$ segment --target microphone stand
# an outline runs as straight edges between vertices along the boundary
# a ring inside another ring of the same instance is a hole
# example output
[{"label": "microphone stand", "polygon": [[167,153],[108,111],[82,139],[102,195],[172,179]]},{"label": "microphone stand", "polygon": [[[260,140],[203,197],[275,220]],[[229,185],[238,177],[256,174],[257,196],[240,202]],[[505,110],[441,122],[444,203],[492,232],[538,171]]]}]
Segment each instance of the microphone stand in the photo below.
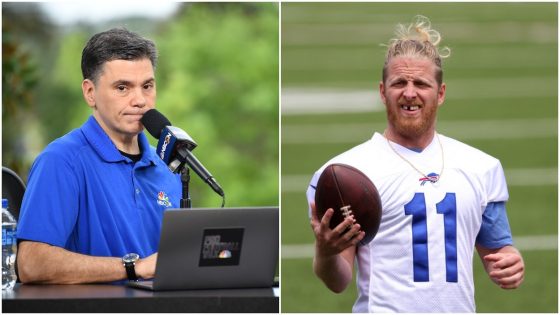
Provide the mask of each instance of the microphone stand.
[{"label": "microphone stand", "polygon": [[180,201],[180,207],[183,208],[192,208],[189,188],[190,174],[188,166],[184,166],[181,170],[182,193],[182,198]]}]

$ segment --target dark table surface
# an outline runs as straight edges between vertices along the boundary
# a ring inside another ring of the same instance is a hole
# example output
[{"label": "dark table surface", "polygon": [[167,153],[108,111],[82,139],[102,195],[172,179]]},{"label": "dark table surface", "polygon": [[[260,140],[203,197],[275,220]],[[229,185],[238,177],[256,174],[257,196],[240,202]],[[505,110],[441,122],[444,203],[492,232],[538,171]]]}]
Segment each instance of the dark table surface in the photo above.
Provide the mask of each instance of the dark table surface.
[{"label": "dark table surface", "polygon": [[155,292],[132,288],[122,285],[94,284],[86,285],[27,285],[17,284],[13,291],[2,291],[2,312],[9,312],[140,312],[160,313],[165,312],[240,312],[279,313],[279,291],[277,287],[273,288],[236,289],[167,291]]}]

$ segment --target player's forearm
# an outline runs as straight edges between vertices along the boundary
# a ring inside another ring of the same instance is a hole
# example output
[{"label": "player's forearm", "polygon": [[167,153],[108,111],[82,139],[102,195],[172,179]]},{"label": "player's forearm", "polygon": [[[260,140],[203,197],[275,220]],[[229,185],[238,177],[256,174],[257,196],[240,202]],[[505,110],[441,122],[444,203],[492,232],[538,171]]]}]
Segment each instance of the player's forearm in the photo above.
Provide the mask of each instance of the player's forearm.
[{"label": "player's forearm", "polygon": [[316,252],[314,259],[313,266],[315,274],[321,279],[330,290],[336,293],[340,293],[344,291],[352,279],[353,267],[352,263],[355,255],[353,254],[354,248],[350,248],[337,255],[323,256]]},{"label": "player's forearm", "polygon": [[109,257],[99,257],[89,256],[71,252],[59,247],[37,242],[22,241],[19,245],[18,252],[18,269],[20,280],[24,283],[67,284],[104,282],[108,282],[126,279],[126,272],[121,262],[121,258]]}]

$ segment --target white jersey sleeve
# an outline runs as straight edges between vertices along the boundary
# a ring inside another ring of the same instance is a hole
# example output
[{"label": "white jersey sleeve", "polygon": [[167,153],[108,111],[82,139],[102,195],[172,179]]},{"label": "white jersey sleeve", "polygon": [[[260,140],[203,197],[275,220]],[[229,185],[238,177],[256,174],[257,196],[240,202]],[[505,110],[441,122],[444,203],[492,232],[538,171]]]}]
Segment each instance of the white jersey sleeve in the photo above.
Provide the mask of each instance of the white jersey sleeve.
[{"label": "white jersey sleeve", "polygon": [[504,172],[501,164],[499,160],[495,160],[489,167],[488,171],[485,175],[486,183],[486,193],[488,197],[488,202],[494,202],[507,201],[509,197]]}]

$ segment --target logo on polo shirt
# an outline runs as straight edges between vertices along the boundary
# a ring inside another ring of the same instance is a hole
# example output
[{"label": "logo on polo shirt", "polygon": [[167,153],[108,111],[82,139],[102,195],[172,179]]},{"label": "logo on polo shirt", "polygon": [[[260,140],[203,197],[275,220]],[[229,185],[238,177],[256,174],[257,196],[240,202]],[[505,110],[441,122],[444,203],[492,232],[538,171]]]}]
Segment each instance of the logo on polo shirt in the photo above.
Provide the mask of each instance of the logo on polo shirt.
[{"label": "logo on polo shirt", "polygon": [[171,202],[169,201],[169,197],[164,193],[166,192],[160,191],[158,194],[158,198],[157,203],[160,205],[167,207],[171,207]]}]

